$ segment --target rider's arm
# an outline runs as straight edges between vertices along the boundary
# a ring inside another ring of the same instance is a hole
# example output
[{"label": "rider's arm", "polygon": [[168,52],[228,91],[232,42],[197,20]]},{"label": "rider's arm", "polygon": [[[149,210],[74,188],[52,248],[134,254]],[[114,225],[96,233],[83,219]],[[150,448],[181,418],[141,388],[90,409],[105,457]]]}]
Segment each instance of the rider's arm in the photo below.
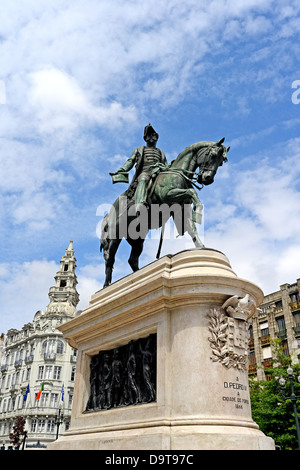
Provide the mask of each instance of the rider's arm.
[{"label": "rider's arm", "polygon": [[118,169],[115,173],[123,172],[127,172],[131,170],[134,165],[136,161],[137,151],[137,149],[136,149],[132,152],[131,156],[128,159],[124,164],[123,166]]}]

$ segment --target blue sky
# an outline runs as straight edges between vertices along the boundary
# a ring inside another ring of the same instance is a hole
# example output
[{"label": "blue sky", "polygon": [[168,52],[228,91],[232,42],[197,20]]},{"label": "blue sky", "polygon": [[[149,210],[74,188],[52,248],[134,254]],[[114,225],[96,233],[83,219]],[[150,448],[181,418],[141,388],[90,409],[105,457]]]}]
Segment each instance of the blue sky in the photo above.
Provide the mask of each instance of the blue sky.
[{"label": "blue sky", "polygon": [[[300,3],[295,0],[219,0],[208,2],[197,0],[176,1],[100,0],[2,0],[0,23],[0,281],[0,330],[5,332],[10,328],[20,328],[48,304],[48,290],[53,284],[60,260],[72,237],[76,256],[80,308],[87,306],[91,294],[103,286],[104,270],[97,234],[99,206],[112,203],[125,186],[112,185],[109,172],[117,169],[128,158],[135,147],[143,144],[143,129],[150,121],[160,136],[158,144],[170,161],[187,146],[200,140],[218,140],[224,136],[231,147],[227,164],[220,168],[212,185],[204,188],[199,195],[205,209],[204,225],[198,228],[206,246],[220,250],[228,256],[237,274],[258,284],[267,293],[278,289],[283,282],[293,283],[300,275],[300,146],[300,81]],[[129,247],[123,240],[117,256],[114,280],[131,272],[128,265]],[[153,234],[145,244],[141,266],[155,259],[159,235]],[[187,238],[164,241],[162,255],[193,246]]]}]

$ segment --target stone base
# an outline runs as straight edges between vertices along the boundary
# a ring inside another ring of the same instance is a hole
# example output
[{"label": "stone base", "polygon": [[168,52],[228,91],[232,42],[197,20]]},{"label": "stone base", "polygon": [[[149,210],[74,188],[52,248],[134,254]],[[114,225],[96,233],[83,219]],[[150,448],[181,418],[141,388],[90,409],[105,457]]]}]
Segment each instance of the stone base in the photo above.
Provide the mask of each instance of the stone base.
[{"label": "stone base", "polygon": [[236,426],[217,426],[203,425],[201,426],[178,426],[174,427],[166,426],[160,426],[153,428],[141,428],[133,430],[123,430],[107,432],[97,432],[89,434],[72,435],[67,433],[57,441],[48,446],[51,450],[117,450],[121,451],[126,450],[176,450],[274,450],[274,440],[264,435],[260,430]]},{"label": "stone base", "polygon": [[[121,450],[244,450],[274,449],[274,442],[260,431],[256,423],[252,420],[248,380],[248,372],[244,356],[247,345],[245,322],[228,316],[222,308],[223,303],[236,294],[240,299],[248,293],[257,306],[262,302],[263,293],[256,285],[237,277],[225,255],[215,250],[195,249],[164,257],[93,295],[89,307],[78,317],[59,327],[73,348],[78,349],[77,367],[70,429],[60,438],[50,445],[48,449]],[[92,357],[102,351],[120,348],[130,342],[146,337],[154,333],[157,339],[156,372],[156,396],[154,402],[85,412],[90,394],[90,365]],[[211,316],[211,312],[222,314],[217,321]],[[223,342],[214,343],[217,339],[223,337]]]}]

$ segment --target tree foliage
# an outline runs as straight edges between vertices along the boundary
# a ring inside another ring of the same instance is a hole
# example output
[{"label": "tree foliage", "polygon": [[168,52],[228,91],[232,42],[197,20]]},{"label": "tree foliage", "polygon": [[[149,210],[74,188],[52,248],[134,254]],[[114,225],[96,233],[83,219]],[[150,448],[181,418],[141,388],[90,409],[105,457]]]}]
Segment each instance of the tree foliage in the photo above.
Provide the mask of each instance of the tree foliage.
[{"label": "tree foliage", "polygon": [[[272,437],[277,445],[283,450],[294,450],[298,449],[295,419],[292,402],[289,398],[285,401],[278,380],[281,376],[286,379],[285,390],[285,394],[288,398],[291,394],[290,382],[287,378],[287,368],[291,363],[291,358],[284,354],[283,348],[280,340],[272,341],[274,356],[271,362],[271,367],[265,368],[265,372],[269,380],[265,381],[249,380],[252,414],[253,419],[259,426],[260,430],[268,436]],[[300,385],[297,381],[297,378],[300,374],[300,363],[292,366],[294,374],[294,391],[297,396],[300,396]],[[300,410],[300,398],[297,402],[297,409]],[[298,420],[300,418],[298,411]]]},{"label": "tree foliage", "polygon": [[20,416],[18,416],[13,427],[13,431],[9,436],[11,442],[17,451],[20,447],[22,442],[21,437],[22,435],[23,437],[25,433],[24,429],[26,421],[24,417]]}]

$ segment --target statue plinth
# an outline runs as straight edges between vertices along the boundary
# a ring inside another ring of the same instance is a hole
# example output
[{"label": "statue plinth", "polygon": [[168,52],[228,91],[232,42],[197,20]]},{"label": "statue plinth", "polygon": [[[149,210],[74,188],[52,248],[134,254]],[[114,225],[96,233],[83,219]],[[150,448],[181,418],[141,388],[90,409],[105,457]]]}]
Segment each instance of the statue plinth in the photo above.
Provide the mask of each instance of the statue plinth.
[{"label": "statue plinth", "polygon": [[[252,419],[248,380],[247,350],[249,338],[245,310],[247,306],[244,299],[250,297],[252,307],[262,302],[263,294],[260,288],[248,281],[241,279],[234,273],[226,256],[216,250],[204,249],[193,249],[166,256],[131,274],[93,295],[89,305],[80,316],[64,324],[60,328],[72,347],[78,349],[78,354],[71,422],[71,428],[48,448],[52,449],[155,450],[180,450],[207,449],[249,450],[274,449],[274,441],[263,434]],[[98,356],[99,352],[112,358],[121,353],[120,373],[121,377],[119,388],[115,388],[108,393],[109,382],[105,382],[102,362],[97,383],[91,379],[92,359]],[[155,396],[151,398],[147,391],[143,358],[146,341],[148,337],[155,338],[156,346],[151,353],[154,360],[155,379],[152,383]],[[134,386],[126,365],[133,348],[135,352],[136,364]],[[138,387],[139,402],[131,391]],[[227,310],[228,301],[231,297],[235,299]],[[93,396],[94,387],[101,388]],[[236,310],[240,315],[230,315]],[[237,307],[237,299],[242,299]]]}]

